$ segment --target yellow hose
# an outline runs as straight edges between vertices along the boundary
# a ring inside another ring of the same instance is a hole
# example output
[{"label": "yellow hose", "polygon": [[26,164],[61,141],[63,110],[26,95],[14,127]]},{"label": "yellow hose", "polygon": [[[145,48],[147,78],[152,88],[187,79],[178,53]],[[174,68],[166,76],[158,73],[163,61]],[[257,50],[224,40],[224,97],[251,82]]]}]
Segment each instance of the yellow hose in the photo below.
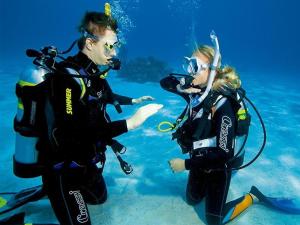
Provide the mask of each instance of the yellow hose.
[{"label": "yellow hose", "polygon": [[[162,121],[164,122],[159,123],[158,127],[157,127],[160,132],[167,132],[172,130],[175,129],[175,125],[170,122],[166,121]],[[170,126],[164,129],[162,128],[160,128],[164,125]]]}]

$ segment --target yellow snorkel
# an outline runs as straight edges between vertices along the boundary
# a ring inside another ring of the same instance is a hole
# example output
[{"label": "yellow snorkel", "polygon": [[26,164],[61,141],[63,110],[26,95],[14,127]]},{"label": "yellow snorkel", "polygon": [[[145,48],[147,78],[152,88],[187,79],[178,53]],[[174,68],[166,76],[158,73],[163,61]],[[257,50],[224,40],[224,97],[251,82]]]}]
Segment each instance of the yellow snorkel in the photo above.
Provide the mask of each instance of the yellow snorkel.
[{"label": "yellow snorkel", "polygon": [[[104,5],[104,14],[108,16],[109,17],[111,17],[111,8],[110,4],[106,2]],[[102,79],[106,79],[106,78],[108,75],[108,71],[100,75],[101,80]]]},{"label": "yellow snorkel", "polygon": [[104,11],[105,15],[109,16],[110,18],[111,16],[111,7],[109,3],[105,3],[104,7]]},{"label": "yellow snorkel", "polygon": [[102,79],[106,79],[107,75],[108,77],[108,72],[105,73],[100,75],[101,80]]}]

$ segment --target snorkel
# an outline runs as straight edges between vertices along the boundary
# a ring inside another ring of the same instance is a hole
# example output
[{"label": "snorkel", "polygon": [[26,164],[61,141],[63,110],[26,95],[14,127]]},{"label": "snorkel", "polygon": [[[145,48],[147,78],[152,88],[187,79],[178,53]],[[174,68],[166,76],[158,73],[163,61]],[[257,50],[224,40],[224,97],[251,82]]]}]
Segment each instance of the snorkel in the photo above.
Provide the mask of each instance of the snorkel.
[{"label": "snorkel", "polygon": [[109,3],[105,3],[104,7],[104,11],[105,15],[108,15],[106,16],[111,17],[111,8]]},{"label": "snorkel", "polygon": [[212,85],[216,75],[219,62],[221,56],[220,51],[218,39],[214,31],[213,31],[210,33],[210,37],[214,47],[214,53],[213,62],[210,67],[210,72],[208,81],[207,86],[204,92],[199,98],[195,100],[197,102],[194,102],[193,106],[196,106],[203,102],[204,99],[206,98],[210,91],[212,87]]}]

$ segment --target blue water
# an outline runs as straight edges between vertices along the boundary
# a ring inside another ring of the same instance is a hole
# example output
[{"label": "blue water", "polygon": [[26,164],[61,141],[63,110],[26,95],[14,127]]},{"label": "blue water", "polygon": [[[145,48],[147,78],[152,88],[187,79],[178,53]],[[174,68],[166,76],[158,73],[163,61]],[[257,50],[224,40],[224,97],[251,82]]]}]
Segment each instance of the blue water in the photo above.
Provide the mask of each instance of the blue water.
[{"label": "blue water", "polygon": [[[261,157],[252,165],[234,175],[227,200],[235,199],[250,189],[251,185],[255,185],[268,195],[300,199],[300,153],[300,115],[300,94],[298,86],[300,79],[298,68],[300,57],[299,3],[295,0],[281,1],[263,0],[244,1],[232,0],[228,1],[170,0],[121,0],[111,1],[115,15],[121,22],[121,30],[129,58],[153,56],[167,62],[172,68],[180,68],[183,56],[190,54],[195,42],[210,44],[209,33],[214,29],[219,38],[223,63],[233,65],[240,74],[245,89],[259,110],[265,122],[268,137],[266,147]],[[203,202],[195,208],[185,204],[184,197],[187,173],[173,174],[168,167],[167,160],[176,157],[184,158],[176,144],[170,140],[170,134],[157,132],[156,125],[163,120],[174,121],[184,106],[184,102],[176,96],[162,90],[157,83],[140,84],[121,80],[119,74],[111,73],[108,78],[115,92],[133,97],[152,95],[158,103],[164,104],[164,108],[139,128],[118,138],[128,149],[124,159],[133,164],[134,170],[132,175],[127,176],[122,173],[112,153],[108,151],[108,160],[104,174],[108,186],[109,196],[108,201],[103,205],[89,207],[94,224],[110,225],[163,224],[193,225],[205,223]],[[15,136],[12,123],[16,110],[16,99],[14,93],[15,84],[21,71],[32,62],[23,54],[27,48],[39,48],[46,45],[54,45],[64,51],[78,36],[76,27],[85,11],[102,10],[104,1],[89,0],[63,1],[54,0],[50,1],[26,0],[28,1],[4,0],[0,4],[0,79],[1,83],[0,100],[0,172],[1,176],[0,191],[15,191],[41,183],[39,179],[21,179],[14,176],[12,170],[12,159]],[[300,217],[277,212],[260,205],[255,205],[230,224],[300,224]],[[26,211],[26,222],[57,222],[47,199],[25,205],[16,211]],[[253,120],[246,149],[248,162],[255,155],[262,140],[262,133],[259,123],[252,110]],[[138,106],[128,106],[120,116],[113,108],[109,109],[112,119],[127,118],[134,113]]]}]

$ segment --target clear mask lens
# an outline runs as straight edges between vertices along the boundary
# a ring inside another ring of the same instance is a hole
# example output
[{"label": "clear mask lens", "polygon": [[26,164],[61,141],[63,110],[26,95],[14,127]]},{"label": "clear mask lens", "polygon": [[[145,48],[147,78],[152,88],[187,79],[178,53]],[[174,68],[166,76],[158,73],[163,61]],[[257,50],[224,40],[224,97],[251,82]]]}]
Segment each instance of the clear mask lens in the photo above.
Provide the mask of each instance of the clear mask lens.
[{"label": "clear mask lens", "polygon": [[198,67],[197,62],[195,58],[192,58],[184,57],[183,69],[189,74],[194,75],[197,73],[198,69]]},{"label": "clear mask lens", "polygon": [[121,43],[118,41],[114,43],[112,44],[111,44],[107,42],[104,44],[106,55],[111,55],[109,54],[113,51],[117,51],[115,52],[118,53],[120,46],[121,48]]},{"label": "clear mask lens", "polygon": [[115,49],[115,50],[121,47],[121,43],[118,41],[112,44],[110,44],[107,42],[104,44],[105,46],[108,50],[112,50]]},{"label": "clear mask lens", "polygon": [[209,64],[206,63],[195,57],[190,58],[188,57],[184,57],[185,63],[184,61],[183,68],[183,69],[188,73],[193,76],[200,72],[209,68]]}]

